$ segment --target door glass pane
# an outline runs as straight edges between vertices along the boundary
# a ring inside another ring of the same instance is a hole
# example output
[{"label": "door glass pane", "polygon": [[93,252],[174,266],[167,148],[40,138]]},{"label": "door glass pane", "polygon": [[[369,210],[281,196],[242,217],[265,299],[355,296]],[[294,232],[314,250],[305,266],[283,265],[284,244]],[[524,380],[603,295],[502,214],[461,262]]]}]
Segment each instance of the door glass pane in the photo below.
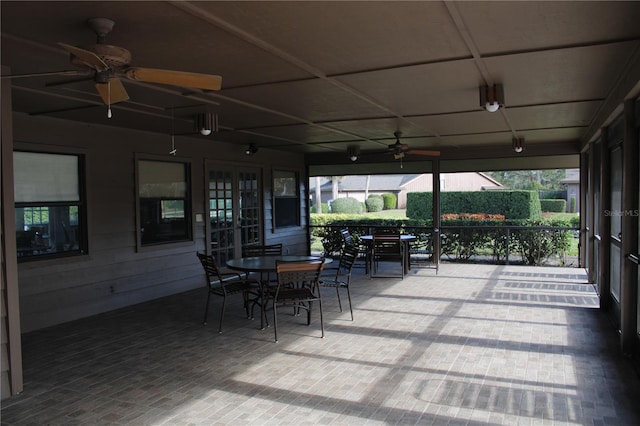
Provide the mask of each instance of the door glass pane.
[{"label": "door glass pane", "polygon": [[256,172],[239,172],[240,202],[241,234],[241,245],[243,246],[261,243],[260,223],[261,211],[259,200],[258,176]]},{"label": "door glass pane", "polygon": [[219,264],[224,265],[226,261],[233,258],[235,244],[234,243],[233,195],[233,173],[229,171],[210,171],[209,181],[210,235],[211,252],[217,260]]}]

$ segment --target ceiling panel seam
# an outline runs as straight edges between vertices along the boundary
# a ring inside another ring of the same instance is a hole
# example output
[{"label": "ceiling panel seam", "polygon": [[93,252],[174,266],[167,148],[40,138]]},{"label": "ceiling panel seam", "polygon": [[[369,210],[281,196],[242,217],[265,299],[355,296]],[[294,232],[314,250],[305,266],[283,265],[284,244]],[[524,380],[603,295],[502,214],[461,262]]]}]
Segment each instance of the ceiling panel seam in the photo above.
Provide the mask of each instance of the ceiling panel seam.
[{"label": "ceiling panel seam", "polygon": [[279,58],[352,95],[367,102],[375,107],[392,115],[398,119],[402,120],[422,129],[436,137],[438,137],[437,133],[430,129],[427,129],[412,122],[399,113],[384,105],[379,101],[351,87],[338,79],[329,76],[319,69],[254,35],[216,16],[189,2],[173,1],[171,3],[176,7],[217,27]]},{"label": "ceiling panel seam", "polygon": [[[474,59],[474,62],[484,81],[487,86],[493,86],[495,82],[488,69],[467,27],[454,2],[446,1],[444,3],[447,8],[456,28],[470,51]],[[517,137],[516,131],[509,118],[504,106],[500,111],[505,122],[511,131],[513,137]]]}]

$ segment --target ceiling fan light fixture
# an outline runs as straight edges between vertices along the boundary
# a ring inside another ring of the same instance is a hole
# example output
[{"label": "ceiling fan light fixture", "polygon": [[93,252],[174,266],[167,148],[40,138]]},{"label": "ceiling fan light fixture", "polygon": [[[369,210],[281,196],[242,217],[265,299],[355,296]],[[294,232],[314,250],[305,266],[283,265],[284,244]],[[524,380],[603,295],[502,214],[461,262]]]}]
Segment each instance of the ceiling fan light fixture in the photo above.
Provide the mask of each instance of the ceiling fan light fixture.
[{"label": "ceiling fan light fixture", "polygon": [[198,132],[204,136],[207,136],[214,132],[218,131],[217,115],[210,113],[203,113],[201,114],[197,114],[195,120],[195,127]]},{"label": "ceiling fan light fixture", "polygon": [[512,147],[515,153],[521,153],[525,150],[524,143],[524,137],[516,137],[512,138]]},{"label": "ceiling fan light fixture", "polygon": [[479,91],[480,102],[480,106],[487,111],[492,113],[497,111],[504,106],[504,92],[502,84],[495,84],[492,86],[480,86]]}]

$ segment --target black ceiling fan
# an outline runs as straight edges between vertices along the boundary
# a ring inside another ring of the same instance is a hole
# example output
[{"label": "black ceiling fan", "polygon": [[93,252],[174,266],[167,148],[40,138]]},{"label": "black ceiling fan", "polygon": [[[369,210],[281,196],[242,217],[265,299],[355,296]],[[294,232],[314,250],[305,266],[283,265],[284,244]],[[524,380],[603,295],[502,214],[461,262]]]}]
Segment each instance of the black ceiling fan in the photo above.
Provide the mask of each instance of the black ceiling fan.
[{"label": "black ceiling fan", "polygon": [[393,144],[388,145],[388,149],[393,155],[395,159],[402,159],[406,154],[415,155],[431,156],[432,157],[440,156],[440,151],[434,150],[414,149],[409,147],[409,145],[405,143],[401,143],[400,140],[402,133],[401,131],[395,131],[394,135],[397,141]]}]

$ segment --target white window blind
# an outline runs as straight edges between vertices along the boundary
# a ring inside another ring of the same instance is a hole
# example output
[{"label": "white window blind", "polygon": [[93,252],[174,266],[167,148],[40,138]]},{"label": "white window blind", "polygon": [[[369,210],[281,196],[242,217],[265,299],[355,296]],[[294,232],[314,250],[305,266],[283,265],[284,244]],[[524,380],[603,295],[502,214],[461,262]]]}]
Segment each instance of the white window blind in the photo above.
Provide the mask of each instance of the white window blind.
[{"label": "white window blind", "polygon": [[143,198],[169,198],[173,199],[180,198],[186,198],[187,194],[186,167],[184,163],[157,161],[150,161],[142,160],[138,162],[138,168],[139,196]]},{"label": "white window blind", "polygon": [[78,156],[72,155],[37,153],[16,151],[13,156],[14,168],[14,187],[16,203],[42,202],[67,202],[80,200],[80,192],[78,162]]}]

